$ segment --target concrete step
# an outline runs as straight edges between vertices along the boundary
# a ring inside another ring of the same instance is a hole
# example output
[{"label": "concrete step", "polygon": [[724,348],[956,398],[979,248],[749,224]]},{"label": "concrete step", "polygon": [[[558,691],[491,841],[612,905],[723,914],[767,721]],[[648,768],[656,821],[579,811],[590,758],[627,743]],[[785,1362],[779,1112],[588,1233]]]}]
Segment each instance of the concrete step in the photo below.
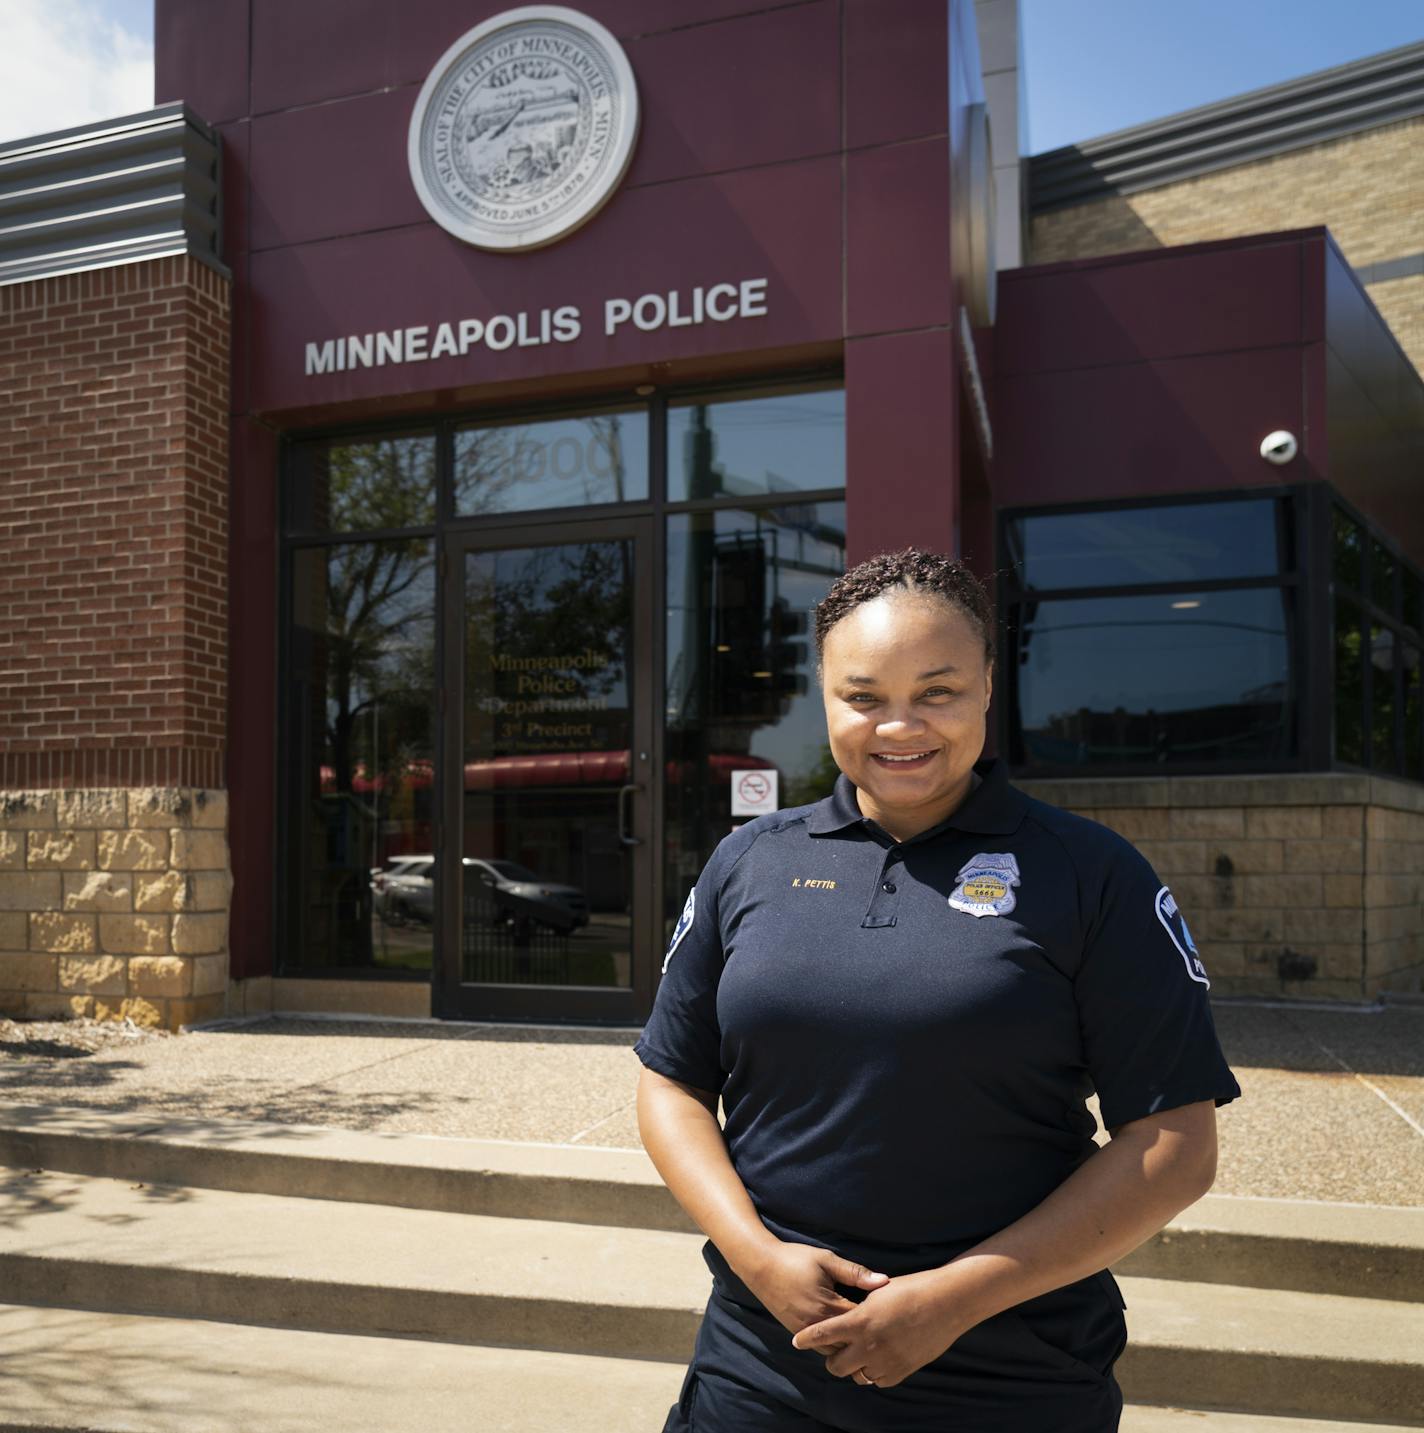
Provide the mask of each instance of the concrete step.
[{"label": "concrete step", "polygon": [[671,1363],[255,1327],[205,1320],[146,1317],[0,1304],[0,1428],[80,1433],[395,1433],[618,1433],[658,1429],[679,1391],[683,1368]]},{"label": "concrete step", "polygon": [[129,1182],[50,1172],[7,1171],[0,1179],[0,1288],[12,1302],[236,1321],[343,1333],[376,1334],[654,1359],[686,1359],[710,1284],[698,1235],[453,1213]]},{"label": "concrete step", "polygon": [[[218,1322],[0,1305],[0,1427],[70,1433],[299,1433],[340,1429],[344,1433],[599,1433],[653,1433],[677,1396],[684,1370],[672,1363],[252,1327]],[[1404,1426],[1133,1406],[1124,1411],[1121,1433],[1405,1433]]]},{"label": "concrete step", "polygon": [[[684,1361],[690,1350],[709,1282],[696,1235],[451,1213],[125,1182],[48,1172],[10,1171],[0,1182],[0,1286],[13,1303],[239,1322],[292,1329],[519,1347],[587,1355]],[[1119,1371],[1129,1398],[1149,1404],[1199,1403],[1263,1414],[1369,1419],[1424,1426],[1424,1304],[1131,1277],[1122,1279],[1133,1341]]]},{"label": "concrete step", "polygon": [[496,1216],[695,1232],[642,1151],[400,1134],[377,1134],[319,1127],[201,1120],[155,1120],[80,1110],[56,1111],[19,1107],[0,1113],[0,1165],[204,1188]]},{"label": "concrete step", "polygon": [[1117,1265],[1114,1273],[1157,1279],[1176,1279],[1258,1288],[1424,1303],[1424,1208],[1331,1204],[1305,1200],[1250,1198],[1209,1195],[1175,1217],[1167,1227]]},{"label": "concrete step", "polygon": [[1130,1342],[1116,1370],[1125,1395],[1138,1403],[1173,1406],[1185,1403],[1265,1415],[1388,1421],[1415,1427],[1424,1426],[1424,1305],[1173,1280],[1122,1278]]},{"label": "concrete step", "polygon": [[1142,1405],[1127,1405],[1123,1411],[1120,1433],[1409,1433],[1418,1426],[1354,1421],[1343,1422],[1331,1419],[1275,1417],[1226,1411],[1153,1407]]},{"label": "concrete step", "polygon": [[[516,1218],[682,1232],[693,1230],[642,1152],[358,1132],[311,1127],[186,1120],[162,1122],[87,1112],[12,1109],[0,1117],[0,1166],[46,1169],[152,1183]],[[1123,1274],[1424,1302],[1424,1210],[1207,1196],[1118,1266]]]}]

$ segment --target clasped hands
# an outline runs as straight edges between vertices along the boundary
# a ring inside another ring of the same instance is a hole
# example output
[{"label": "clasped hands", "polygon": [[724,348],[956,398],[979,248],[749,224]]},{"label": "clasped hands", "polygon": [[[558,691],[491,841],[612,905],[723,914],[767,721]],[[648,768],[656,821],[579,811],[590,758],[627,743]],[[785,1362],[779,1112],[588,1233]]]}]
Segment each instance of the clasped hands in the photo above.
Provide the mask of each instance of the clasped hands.
[{"label": "clasped hands", "polygon": [[[883,1388],[895,1385],[944,1352],[970,1325],[956,1321],[947,1296],[946,1270],[938,1269],[890,1278],[821,1248],[784,1241],[765,1255],[745,1282],[780,1323],[793,1333],[793,1347],[823,1354],[830,1374]],[[858,1304],[837,1293],[836,1284],[867,1290],[867,1297]]]}]

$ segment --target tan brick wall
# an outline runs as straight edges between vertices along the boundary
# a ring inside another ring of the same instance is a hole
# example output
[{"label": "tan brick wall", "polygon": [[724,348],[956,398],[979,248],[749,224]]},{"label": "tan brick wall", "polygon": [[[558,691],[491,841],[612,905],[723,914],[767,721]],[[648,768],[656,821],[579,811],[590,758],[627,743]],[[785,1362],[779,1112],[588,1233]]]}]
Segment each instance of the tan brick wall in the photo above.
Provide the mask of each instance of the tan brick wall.
[{"label": "tan brick wall", "polygon": [[1137,846],[1178,899],[1202,954],[1215,994],[1360,1000],[1384,993],[1424,991],[1424,789],[1379,777],[1309,776],[1021,783],[1026,791],[1109,826]]},{"label": "tan brick wall", "polygon": [[232,885],[227,856],[227,794],[221,790],[166,788],[0,791],[0,1015],[35,1018],[89,1017],[122,1019],[172,1029],[223,1014],[228,980],[227,928]]},{"label": "tan brick wall", "polygon": [[0,612],[0,788],[224,785],[222,754],[226,731],[227,455],[229,280],[192,257],[171,257],[0,287]]},{"label": "tan brick wall", "polygon": [[[1424,116],[1125,196],[1116,196],[1037,214],[1030,225],[1030,262],[1041,263],[1320,225],[1328,226],[1348,261],[1356,267],[1424,251]],[[1424,275],[1368,284],[1369,293],[1417,369],[1424,371]]]}]

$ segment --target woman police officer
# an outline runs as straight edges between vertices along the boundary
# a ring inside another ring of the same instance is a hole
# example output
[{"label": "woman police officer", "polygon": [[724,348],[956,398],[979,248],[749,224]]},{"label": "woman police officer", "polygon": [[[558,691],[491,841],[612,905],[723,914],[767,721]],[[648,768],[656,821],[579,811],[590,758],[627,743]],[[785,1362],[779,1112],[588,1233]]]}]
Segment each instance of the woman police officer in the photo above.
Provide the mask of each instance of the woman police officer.
[{"label": "woman police officer", "polygon": [[[932,1433],[1104,1433],[1117,1428],[1122,1400],[1111,1370],[1126,1340],[1121,1297],[1107,1268],[1210,1188],[1216,1167],[1215,1108],[1241,1093],[1216,1042],[1203,967],[1175,902],[1138,851],[1103,827],[1027,798],[1007,784],[1000,762],[980,762],[992,681],[991,607],[982,586],[957,561],[912,550],[868,560],[836,581],[815,615],[830,747],[842,775],[827,800],[755,819],[721,841],[689,897],[668,949],[655,1008],[636,1048],[644,1066],[637,1095],[642,1140],[666,1184],[703,1232],[714,1285],[690,1367],[664,1433]],[[1098,1150],[1085,1098],[1095,1089],[1111,1140]]]}]

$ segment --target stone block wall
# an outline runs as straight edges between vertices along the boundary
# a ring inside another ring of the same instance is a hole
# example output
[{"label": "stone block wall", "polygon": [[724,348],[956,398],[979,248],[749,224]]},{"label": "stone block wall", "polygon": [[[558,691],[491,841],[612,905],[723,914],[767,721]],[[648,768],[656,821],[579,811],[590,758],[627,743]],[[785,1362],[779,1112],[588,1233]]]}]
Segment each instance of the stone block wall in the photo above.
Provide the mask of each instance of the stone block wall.
[{"label": "stone block wall", "polygon": [[1125,195],[1115,195],[1035,214],[1030,225],[1029,262],[1036,264],[1323,225],[1328,226],[1351,266],[1361,273],[1371,299],[1417,369],[1424,373],[1424,270],[1418,266],[1424,238],[1420,196],[1424,193],[1424,118],[1413,118],[1312,146]]},{"label": "stone block wall", "polygon": [[1214,994],[1372,1001],[1382,993],[1424,991],[1424,787],[1384,778],[1334,773],[1265,777],[1020,782],[1029,793],[1103,823],[1134,843],[1174,892],[1205,961]]},{"label": "stone block wall", "polygon": [[227,793],[199,788],[90,788],[0,793],[0,1014],[25,1018],[129,1018],[141,1025],[175,1029],[223,1014],[228,980],[228,917],[232,885],[226,852]]}]

